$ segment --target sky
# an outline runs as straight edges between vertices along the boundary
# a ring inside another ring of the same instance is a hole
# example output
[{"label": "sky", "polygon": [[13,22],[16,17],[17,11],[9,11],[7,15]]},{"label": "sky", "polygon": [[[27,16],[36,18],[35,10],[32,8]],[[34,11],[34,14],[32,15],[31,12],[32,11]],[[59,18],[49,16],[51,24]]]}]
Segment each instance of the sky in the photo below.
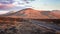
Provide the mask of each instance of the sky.
[{"label": "sky", "polygon": [[60,0],[37,0],[35,1],[31,4],[33,8],[34,6],[34,9],[43,10],[60,10]]},{"label": "sky", "polygon": [[[8,10],[21,10],[27,8],[27,7],[30,8],[30,7],[37,10],[60,10],[60,0],[26,0],[28,1],[20,0],[13,0],[15,1],[11,4],[15,5],[11,8],[9,8],[11,7],[7,8],[3,9],[5,8],[0,8],[0,14],[2,11],[2,14],[8,12],[10,11]],[[2,5],[2,7],[3,7],[3,6]],[[3,13],[3,11],[4,11],[4,12]]]},{"label": "sky", "polygon": [[[60,0],[26,0],[28,1],[20,0],[13,0],[16,1],[12,3],[16,6],[13,7],[22,7],[23,8],[27,7],[31,7],[38,10],[60,10]],[[2,1],[6,2],[4,0]],[[14,8],[12,9],[16,10]],[[30,3],[25,3],[28,2]],[[9,0],[9,1],[10,1],[11,0]],[[1,2],[1,1],[0,0],[0,2]],[[20,9],[21,9],[22,8],[20,8]],[[3,10],[4,10],[4,9],[3,8]],[[7,10],[8,10],[8,9],[7,8]]]},{"label": "sky", "polygon": [[[27,4],[25,2],[22,2],[22,3],[24,3],[24,4],[21,4],[17,6],[21,6],[21,7],[29,7],[29,6],[32,7],[33,9],[37,9],[37,10],[60,10],[60,0],[35,0],[35,1],[34,0],[28,0],[29,3]],[[21,2],[21,1],[20,1]],[[30,1],[30,2],[29,1]]]}]

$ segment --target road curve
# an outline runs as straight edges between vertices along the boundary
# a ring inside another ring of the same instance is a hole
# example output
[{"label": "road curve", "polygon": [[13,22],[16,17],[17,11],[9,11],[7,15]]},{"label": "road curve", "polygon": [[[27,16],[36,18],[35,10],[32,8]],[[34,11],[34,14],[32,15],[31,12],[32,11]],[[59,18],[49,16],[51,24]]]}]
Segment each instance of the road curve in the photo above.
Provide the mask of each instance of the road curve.
[{"label": "road curve", "polygon": [[23,19],[22,23],[23,22],[29,22],[33,24],[35,24],[41,27],[49,29],[60,32],[60,26],[59,26],[52,24],[48,24],[44,23],[44,21],[33,20],[27,19],[29,20]]},{"label": "road curve", "polygon": [[50,29],[51,27],[51,29],[56,31],[60,31],[60,27],[56,25],[52,24],[54,25],[50,24],[45,24],[44,22],[35,20],[31,20],[30,22],[32,22],[34,24],[44,27]]}]

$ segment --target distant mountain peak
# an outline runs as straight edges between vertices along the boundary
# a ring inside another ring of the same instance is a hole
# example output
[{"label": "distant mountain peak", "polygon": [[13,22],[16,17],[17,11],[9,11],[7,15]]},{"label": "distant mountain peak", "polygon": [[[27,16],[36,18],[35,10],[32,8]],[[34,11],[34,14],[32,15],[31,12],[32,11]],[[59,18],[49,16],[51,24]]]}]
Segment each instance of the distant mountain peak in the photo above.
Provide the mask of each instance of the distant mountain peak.
[{"label": "distant mountain peak", "polygon": [[27,10],[33,10],[35,9],[29,8],[24,9]]},{"label": "distant mountain peak", "polygon": [[60,20],[60,12],[56,11],[43,11],[39,10],[41,11],[37,10],[31,8],[28,8],[24,9],[14,12],[2,15],[4,16],[14,18],[23,18],[36,19],[55,19],[59,18]]},{"label": "distant mountain peak", "polygon": [[31,8],[27,8],[25,9],[24,9],[18,11],[29,10],[35,10]]}]

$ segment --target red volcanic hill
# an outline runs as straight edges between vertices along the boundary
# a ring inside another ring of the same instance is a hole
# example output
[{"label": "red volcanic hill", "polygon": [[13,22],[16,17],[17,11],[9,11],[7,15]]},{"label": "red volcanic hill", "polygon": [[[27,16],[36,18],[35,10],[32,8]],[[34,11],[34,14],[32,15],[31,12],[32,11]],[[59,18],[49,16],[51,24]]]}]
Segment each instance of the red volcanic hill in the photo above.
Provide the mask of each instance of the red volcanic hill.
[{"label": "red volcanic hill", "polygon": [[15,12],[11,13],[9,13],[2,15],[1,16],[14,18],[23,18],[36,19],[60,19],[60,12],[58,11],[40,11],[29,8],[25,9]]},{"label": "red volcanic hill", "polygon": [[60,10],[54,10],[53,12],[52,10],[52,15],[60,19]]}]

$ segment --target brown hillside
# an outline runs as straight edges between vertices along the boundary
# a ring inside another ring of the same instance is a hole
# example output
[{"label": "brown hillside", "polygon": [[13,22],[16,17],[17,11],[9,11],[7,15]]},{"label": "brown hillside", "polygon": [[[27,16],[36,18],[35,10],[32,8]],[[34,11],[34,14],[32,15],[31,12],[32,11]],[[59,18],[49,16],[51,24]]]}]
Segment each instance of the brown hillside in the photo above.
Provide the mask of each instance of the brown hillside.
[{"label": "brown hillside", "polygon": [[49,11],[40,11],[29,8],[26,9],[24,9],[14,13],[5,14],[2,16],[6,17],[17,18],[23,18],[36,19],[60,19],[60,15],[59,17],[60,13],[55,11],[54,12],[52,11],[53,12]]}]

